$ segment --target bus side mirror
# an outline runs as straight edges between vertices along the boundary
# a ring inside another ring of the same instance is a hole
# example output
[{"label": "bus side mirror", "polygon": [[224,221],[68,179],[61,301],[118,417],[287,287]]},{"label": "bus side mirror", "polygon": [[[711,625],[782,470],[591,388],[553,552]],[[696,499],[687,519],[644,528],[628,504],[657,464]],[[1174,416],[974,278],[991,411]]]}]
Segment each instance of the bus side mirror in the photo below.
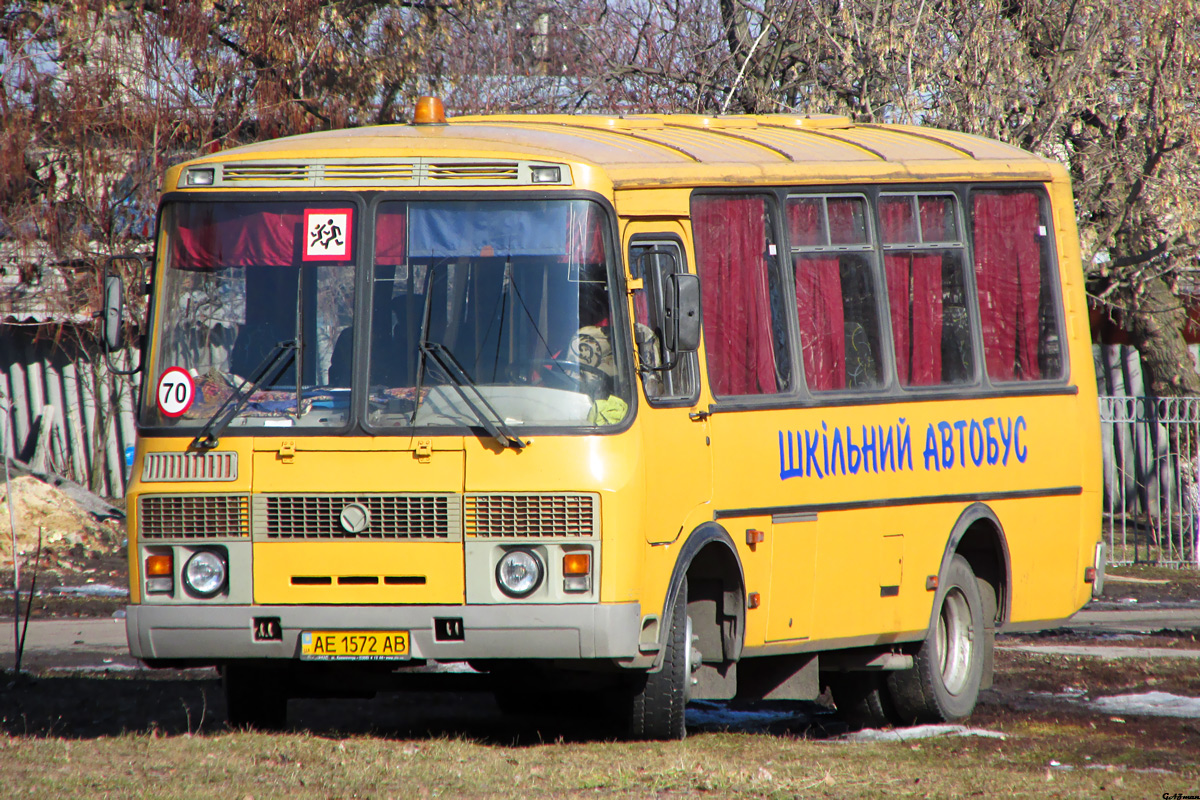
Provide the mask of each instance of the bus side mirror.
[{"label": "bus side mirror", "polygon": [[128,376],[140,371],[140,365],[130,369],[122,369],[113,364],[111,354],[122,350],[124,346],[123,326],[124,314],[124,283],[120,274],[114,274],[121,262],[131,262],[134,266],[135,280],[142,280],[146,274],[145,263],[140,256],[134,254],[126,255],[112,256],[105,260],[101,280],[101,344],[106,366],[114,374]]},{"label": "bus side mirror", "polygon": [[695,352],[698,348],[700,339],[700,285],[698,276],[684,273],[676,273],[669,276],[664,297],[665,307],[664,344],[667,350],[677,353]]},{"label": "bus side mirror", "polygon": [[121,349],[123,342],[123,282],[120,276],[110,275],[105,277],[103,296],[103,340],[106,351],[111,352]]}]

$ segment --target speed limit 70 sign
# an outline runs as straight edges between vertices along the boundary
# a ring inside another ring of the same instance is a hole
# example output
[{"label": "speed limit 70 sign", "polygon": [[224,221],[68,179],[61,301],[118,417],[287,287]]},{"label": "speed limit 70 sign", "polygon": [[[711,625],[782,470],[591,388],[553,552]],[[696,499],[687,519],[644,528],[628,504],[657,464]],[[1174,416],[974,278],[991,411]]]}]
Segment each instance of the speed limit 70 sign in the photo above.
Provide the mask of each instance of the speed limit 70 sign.
[{"label": "speed limit 70 sign", "polygon": [[159,380],[156,391],[156,397],[158,408],[163,415],[169,417],[177,417],[183,414],[192,404],[195,394],[195,386],[191,375],[185,370],[179,367],[170,367],[164,371]]}]

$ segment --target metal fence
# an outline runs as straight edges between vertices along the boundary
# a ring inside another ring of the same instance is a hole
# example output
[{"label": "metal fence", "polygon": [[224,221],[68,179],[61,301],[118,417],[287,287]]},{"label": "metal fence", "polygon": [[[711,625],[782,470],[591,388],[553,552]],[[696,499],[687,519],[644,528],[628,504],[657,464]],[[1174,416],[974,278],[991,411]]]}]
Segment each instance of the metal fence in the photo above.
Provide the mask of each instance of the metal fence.
[{"label": "metal fence", "polygon": [[1154,563],[1166,566],[1200,567],[1200,445],[1200,398],[1170,398],[1101,396],[1100,407],[1104,471],[1104,532],[1109,554],[1109,564]]}]

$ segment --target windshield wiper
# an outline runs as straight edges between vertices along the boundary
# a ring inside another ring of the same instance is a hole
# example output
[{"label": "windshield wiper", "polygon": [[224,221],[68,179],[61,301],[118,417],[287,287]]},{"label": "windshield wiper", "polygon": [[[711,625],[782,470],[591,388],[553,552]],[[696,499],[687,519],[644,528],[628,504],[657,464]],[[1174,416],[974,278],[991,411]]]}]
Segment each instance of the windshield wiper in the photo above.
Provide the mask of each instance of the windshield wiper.
[{"label": "windshield wiper", "polygon": [[[463,401],[484,428],[502,447],[520,450],[527,446],[508,426],[494,407],[490,404],[462,366],[445,346],[428,338],[432,312],[433,280],[435,272],[445,264],[430,264],[425,281],[425,297],[418,349],[418,360],[413,409],[410,424],[415,426],[420,405],[427,358],[433,359],[448,378]],[[487,409],[494,421],[475,404],[467,394],[467,388],[471,389],[480,403]]]},{"label": "windshield wiper", "polygon": [[[433,359],[450,380],[456,391],[487,432],[491,436],[503,447],[519,450],[525,448],[526,444],[511,430],[497,411],[487,400],[474,382],[449,350],[441,343],[426,341],[421,341],[420,346],[423,355]],[[490,414],[494,421],[476,405],[468,395],[467,388],[473,392],[476,398]],[[414,409],[414,423],[416,414]],[[419,394],[417,400],[419,405]]]},{"label": "windshield wiper", "polygon": [[254,371],[250,378],[244,379],[240,385],[225,401],[210,418],[197,436],[190,443],[189,448],[202,451],[211,450],[219,444],[219,437],[232,419],[237,416],[248,403],[252,395],[263,385],[271,385],[293,360],[298,349],[298,343],[296,339],[278,342]]}]

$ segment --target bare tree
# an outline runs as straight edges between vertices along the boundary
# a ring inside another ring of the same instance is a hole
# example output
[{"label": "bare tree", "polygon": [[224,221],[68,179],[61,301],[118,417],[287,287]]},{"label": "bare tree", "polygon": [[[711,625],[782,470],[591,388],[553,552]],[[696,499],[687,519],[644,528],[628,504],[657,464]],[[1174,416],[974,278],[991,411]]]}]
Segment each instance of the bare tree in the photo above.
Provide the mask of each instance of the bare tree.
[{"label": "bare tree", "polygon": [[[39,308],[56,310],[57,325],[42,328],[66,353],[82,352],[83,384],[96,409],[94,455],[103,452],[123,387],[103,366],[93,314],[99,303],[99,277],[108,256],[131,251],[150,252],[159,179],[166,167],[193,156],[246,141],[319,129],[403,120],[416,95],[438,89],[438,76],[426,70],[432,55],[449,47],[449,33],[472,19],[485,0],[281,0],[277,2],[160,2],[156,0],[86,0],[72,3],[14,0],[0,9],[0,241],[6,268],[19,267],[26,295],[40,291]],[[124,267],[132,319],[142,318],[141,276],[127,263]],[[93,458],[85,477],[96,487],[103,482]]]},{"label": "bare tree", "polygon": [[975,4],[926,0],[679,0],[666,4],[599,2],[581,6],[572,19],[577,36],[601,44],[588,52],[595,66],[589,71],[607,86],[607,101],[620,108],[738,113],[845,113],[857,120],[929,124],[992,136],[1066,163],[1074,180],[1086,271],[1094,297],[1124,326],[1141,353],[1151,391],[1159,395],[1200,394],[1200,379],[1182,337],[1188,313],[1182,296],[1191,291],[1200,241],[1200,205],[1187,201],[1200,177],[1200,17],[1189,0],[984,0]]}]

